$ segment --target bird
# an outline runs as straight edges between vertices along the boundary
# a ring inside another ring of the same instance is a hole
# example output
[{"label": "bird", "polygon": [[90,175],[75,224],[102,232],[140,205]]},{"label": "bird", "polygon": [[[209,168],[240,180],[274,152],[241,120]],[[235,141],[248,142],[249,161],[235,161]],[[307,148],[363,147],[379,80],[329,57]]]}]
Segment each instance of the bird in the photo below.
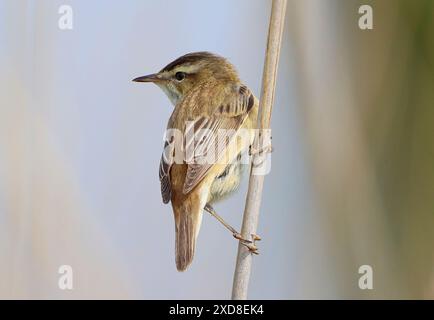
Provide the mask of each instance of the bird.
[{"label": "bird", "polygon": [[[154,83],[167,95],[174,108],[167,125],[165,142],[159,168],[159,175],[163,204],[171,202],[175,221],[175,262],[178,271],[184,271],[192,264],[204,210],[210,213],[232,232],[233,236],[254,253],[258,253],[254,242],[261,239],[256,235],[252,235],[252,239],[245,239],[218,215],[212,206],[216,202],[224,199],[238,189],[246,163],[245,154],[249,160],[252,153],[258,114],[258,100],[249,88],[242,83],[235,68],[225,57],[209,52],[203,51],[188,53],[178,58],[168,64],[158,72],[133,79],[133,82]],[[179,135],[173,134],[169,139],[167,133],[169,131],[181,133],[182,139],[173,139]],[[203,161],[213,153],[215,161]],[[187,150],[192,151],[190,156],[186,157]],[[220,132],[224,132],[225,136],[221,139]],[[240,140],[241,132],[244,137]]]}]

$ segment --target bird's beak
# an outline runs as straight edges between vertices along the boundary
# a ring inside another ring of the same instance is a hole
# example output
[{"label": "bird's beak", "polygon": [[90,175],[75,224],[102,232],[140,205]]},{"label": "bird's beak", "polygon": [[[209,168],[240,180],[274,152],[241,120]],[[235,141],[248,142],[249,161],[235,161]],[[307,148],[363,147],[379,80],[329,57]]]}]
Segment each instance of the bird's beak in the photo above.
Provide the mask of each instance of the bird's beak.
[{"label": "bird's beak", "polygon": [[144,76],[138,77],[132,80],[134,82],[157,82],[164,81],[164,80],[161,75],[162,74],[156,73],[154,74],[152,74]]}]

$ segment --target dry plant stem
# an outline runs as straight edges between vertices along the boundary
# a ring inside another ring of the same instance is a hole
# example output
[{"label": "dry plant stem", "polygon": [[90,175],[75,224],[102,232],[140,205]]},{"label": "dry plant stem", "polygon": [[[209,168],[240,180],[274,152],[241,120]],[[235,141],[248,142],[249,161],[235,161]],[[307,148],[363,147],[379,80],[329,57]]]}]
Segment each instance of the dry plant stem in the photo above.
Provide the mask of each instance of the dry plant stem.
[{"label": "dry plant stem", "polygon": [[[262,82],[262,88],[259,107],[258,124],[258,129],[268,129],[270,126],[270,122],[276,82],[277,67],[279,58],[287,0],[273,0],[272,5],[266,52]],[[250,177],[241,233],[243,239],[249,239],[251,235],[256,234],[264,179],[264,175],[253,175],[251,166],[250,173]],[[251,272],[252,258],[252,253],[243,245],[239,243],[236,266],[234,276],[232,295],[232,299],[237,300],[247,299],[248,286]],[[252,163],[256,163],[256,157],[261,156],[258,154],[254,154]]]}]

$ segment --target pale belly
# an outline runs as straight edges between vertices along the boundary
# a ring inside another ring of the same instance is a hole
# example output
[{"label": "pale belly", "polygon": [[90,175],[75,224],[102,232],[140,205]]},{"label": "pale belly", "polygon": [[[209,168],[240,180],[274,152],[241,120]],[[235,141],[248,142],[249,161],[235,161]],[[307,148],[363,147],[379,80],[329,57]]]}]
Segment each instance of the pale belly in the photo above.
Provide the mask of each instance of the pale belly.
[{"label": "pale belly", "polygon": [[208,203],[212,203],[223,199],[238,189],[243,173],[249,165],[243,164],[240,161],[240,155],[234,163],[227,165],[225,169],[219,176],[215,178],[212,184],[210,189],[210,193]]}]

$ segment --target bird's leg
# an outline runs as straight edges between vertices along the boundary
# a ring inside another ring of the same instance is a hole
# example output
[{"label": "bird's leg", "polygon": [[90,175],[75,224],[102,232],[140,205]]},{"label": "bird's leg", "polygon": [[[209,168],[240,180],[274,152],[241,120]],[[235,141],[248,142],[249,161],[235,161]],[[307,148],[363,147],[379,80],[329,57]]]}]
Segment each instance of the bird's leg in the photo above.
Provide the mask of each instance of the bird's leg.
[{"label": "bird's leg", "polygon": [[273,152],[273,148],[270,141],[270,143],[265,146],[256,147],[252,145],[249,146],[249,151],[248,149],[249,155],[250,157],[257,156],[257,158],[251,158],[254,159],[252,163],[255,168],[257,168],[262,167],[262,166],[265,162],[267,158],[267,153],[269,153]]},{"label": "bird's leg", "polygon": [[266,153],[270,153],[274,151],[272,145],[268,145],[264,147],[258,148],[253,147],[253,145],[250,145],[249,148],[249,154],[250,156],[258,154]]},{"label": "bird's leg", "polygon": [[237,237],[234,235],[239,235],[239,233],[236,229],[231,226],[226,222],[225,222],[223,218],[219,216],[211,205],[207,204],[206,205],[204,209],[214,217],[221,223],[230,231],[233,233],[234,237]]},{"label": "bird's leg", "polygon": [[230,231],[231,231],[234,237],[235,238],[239,240],[241,244],[247,247],[252,253],[257,254],[258,254],[258,249],[255,245],[255,241],[261,240],[261,238],[260,237],[256,235],[252,235],[253,241],[251,240],[244,239],[240,233],[226,222],[225,222],[223,218],[219,216],[211,205],[207,204],[205,204],[207,205],[203,208],[214,217],[221,223]]}]

